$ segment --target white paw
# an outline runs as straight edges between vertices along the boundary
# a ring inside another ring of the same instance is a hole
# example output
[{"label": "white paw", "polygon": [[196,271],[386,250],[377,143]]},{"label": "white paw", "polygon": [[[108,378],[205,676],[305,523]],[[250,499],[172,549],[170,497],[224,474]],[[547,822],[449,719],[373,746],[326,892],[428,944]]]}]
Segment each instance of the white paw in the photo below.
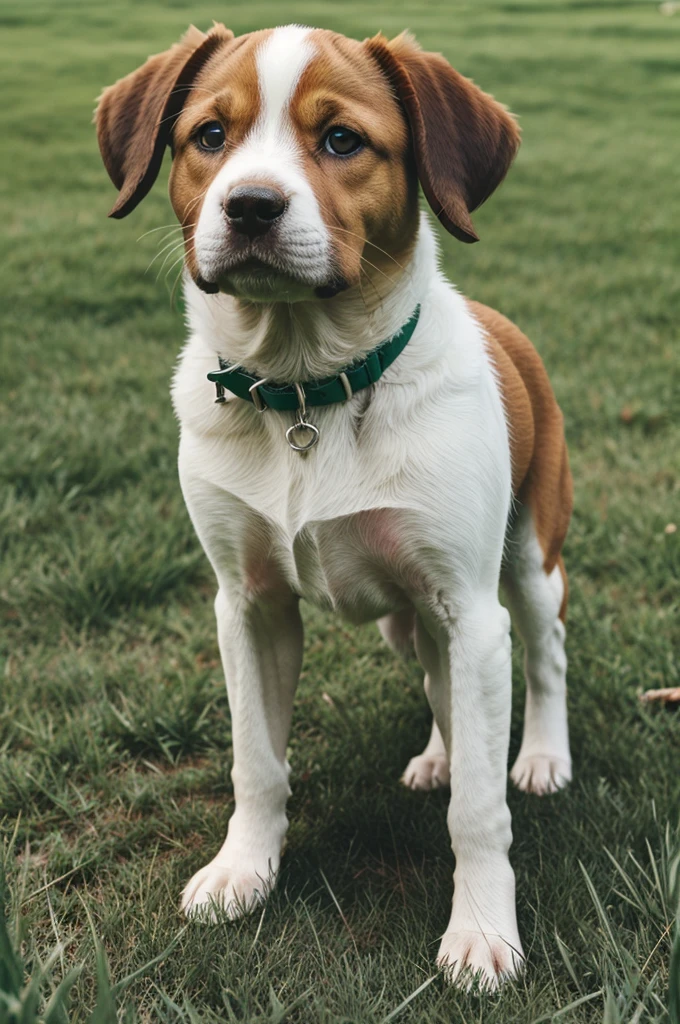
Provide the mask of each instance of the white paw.
[{"label": "white paw", "polygon": [[520,790],[538,795],[544,795],[554,793],[566,786],[571,779],[571,762],[567,759],[542,755],[524,756],[520,755],[510,773],[513,782]]},{"label": "white paw", "polygon": [[215,859],[197,872],[188,883],[183,892],[181,906],[184,913],[188,916],[215,923],[220,913],[233,920],[251,912],[266,899],[275,882],[275,873],[270,870],[259,875],[254,869],[236,870]]},{"label": "white paw", "polygon": [[518,975],[524,966],[523,953],[518,936],[512,944],[497,934],[466,930],[462,931],[447,931],[442,938],[436,964],[443,970],[446,981],[468,991],[476,984],[484,990],[495,990],[505,981]]},{"label": "white paw", "polygon": [[422,754],[412,758],[402,776],[401,780],[405,786],[414,790],[429,790],[448,787],[450,783],[450,771],[447,757],[443,755],[430,755]]}]

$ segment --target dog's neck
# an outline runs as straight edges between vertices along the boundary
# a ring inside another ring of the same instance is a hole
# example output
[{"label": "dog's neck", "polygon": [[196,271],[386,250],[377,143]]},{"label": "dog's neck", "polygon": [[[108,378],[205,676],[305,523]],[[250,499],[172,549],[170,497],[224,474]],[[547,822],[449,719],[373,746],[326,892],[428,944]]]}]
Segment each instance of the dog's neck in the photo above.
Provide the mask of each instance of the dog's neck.
[{"label": "dog's neck", "polygon": [[292,303],[245,303],[225,294],[205,295],[189,277],[185,282],[186,307],[190,327],[216,355],[253,373],[276,382],[287,383],[323,378],[339,371],[374,348],[398,330],[422,301],[436,273],[437,255],[435,238],[426,217],[422,214],[417,236],[408,259],[401,265],[395,264],[390,272],[367,274],[360,287],[354,287],[332,298]]}]

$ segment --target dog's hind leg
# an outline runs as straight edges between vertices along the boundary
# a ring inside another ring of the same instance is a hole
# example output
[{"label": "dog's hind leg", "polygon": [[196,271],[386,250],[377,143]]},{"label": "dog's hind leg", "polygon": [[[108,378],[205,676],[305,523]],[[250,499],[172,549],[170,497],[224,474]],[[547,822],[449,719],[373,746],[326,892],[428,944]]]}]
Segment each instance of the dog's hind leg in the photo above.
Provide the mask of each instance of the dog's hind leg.
[{"label": "dog's hind leg", "polygon": [[469,306],[487,333],[489,351],[502,389],[508,423],[513,473],[513,491],[520,507],[506,534],[506,559],[502,576],[513,621],[524,642],[527,691],[524,733],[520,753],[511,773],[514,782],[525,791],[545,794],[561,787],[571,776],[566,710],[566,661],[564,649],[567,583],[561,553],[571,517],[573,489],[564,432],[564,421],[544,367],[536,350],[517,327],[493,310],[476,303]]},{"label": "dog's hind leg", "polygon": [[[441,733],[433,718],[430,737],[422,753],[411,758],[400,780],[409,788],[416,790],[429,790],[448,787],[450,780],[449,760]],[[415,612],[412,607],[384,617],[377,622],[383,638],[395,652],[404,656],[414,653]],[[425,676],[425,692],[429,695],[429,678]]]},{"label": "dog's hind leg", "polygon": [[522,790],[542,795],[561,789],[571,779],[571,761],[569,745],[566,700],[566,675],[567,661],[564,648],[567,580],[561,555],[549,574],[545,571],[543,550],[538,540],[529,506],[523,506],[508,536],[508,556],[503,575],[504,591],[513,622],[524,643],[526,689],[525,718],[521,749],[511,772],[512,781]]},{"label": "dog's hind leg", "polygon": [[397,653],[405,657],[414,653],[415,611],[411,606],[400,611],[385,616],[378,620],[378,627],[385,642]]},{"label": "dog's hind leg", "polygon": [[[409,788],[415,790],[429,790],[448,787],[450,783],[450,776],[449,759],[442,735],[436,722],[433,717],[430,737],[422,753],[411,758],[402,776],[402,782]],[[426,675],[425,680],[426,693],[429,689],[429,679]]]}]

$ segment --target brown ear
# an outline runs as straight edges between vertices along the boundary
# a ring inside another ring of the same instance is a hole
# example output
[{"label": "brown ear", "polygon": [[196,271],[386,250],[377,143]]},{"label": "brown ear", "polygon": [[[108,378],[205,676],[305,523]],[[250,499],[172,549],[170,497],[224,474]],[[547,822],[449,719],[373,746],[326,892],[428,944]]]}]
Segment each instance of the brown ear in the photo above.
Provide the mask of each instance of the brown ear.
[{"label": "brown ear", "polygon": [[411,131],[417,172],[424,193],[432,209],[446,229],[463,242],[473,242],[479,240],[469,215],[489,197],[505,176],[519,146],[519,129],[514,119],[499,103],[453,69],[441,55],[424,52],[407,32],[390,41],[380,34],[365,43],[389,81],[405,112]]},{"label": "brown ear", "polygon": [[217,22],[207,35],[192,26],[178,43],[163,53],[151,56],[142,67],[105,89],[100,98],[94,115],[101,154],[110,177],[120,194],[109,216],[120,219],[131,212],[148,193],[158,175],[166,146],[170,141],[173,128],[198,72],[219,47],[233,38],[233,33]]}]

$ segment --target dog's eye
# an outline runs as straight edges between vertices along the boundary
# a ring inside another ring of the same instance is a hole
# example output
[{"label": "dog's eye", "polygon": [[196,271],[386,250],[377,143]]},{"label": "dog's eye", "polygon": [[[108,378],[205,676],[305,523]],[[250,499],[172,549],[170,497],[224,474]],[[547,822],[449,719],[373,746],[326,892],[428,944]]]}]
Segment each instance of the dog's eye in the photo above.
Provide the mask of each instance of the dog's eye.
[{"label": "dog's eye", "polygon": [[224,130],[222,126],[219,122],[209,122],[199,128],[196,137],[199,147],[208,151],[217,151],[224,147],[226,139]]},{"label": "dog's eye", "polygon": [[331,129],[326,136],[324,142],[326,150],[334,155],[343,156],[351,155],[359,151],[363,146],[363,142],[360,136],[355,132],[347,128],[339,126]]}]

